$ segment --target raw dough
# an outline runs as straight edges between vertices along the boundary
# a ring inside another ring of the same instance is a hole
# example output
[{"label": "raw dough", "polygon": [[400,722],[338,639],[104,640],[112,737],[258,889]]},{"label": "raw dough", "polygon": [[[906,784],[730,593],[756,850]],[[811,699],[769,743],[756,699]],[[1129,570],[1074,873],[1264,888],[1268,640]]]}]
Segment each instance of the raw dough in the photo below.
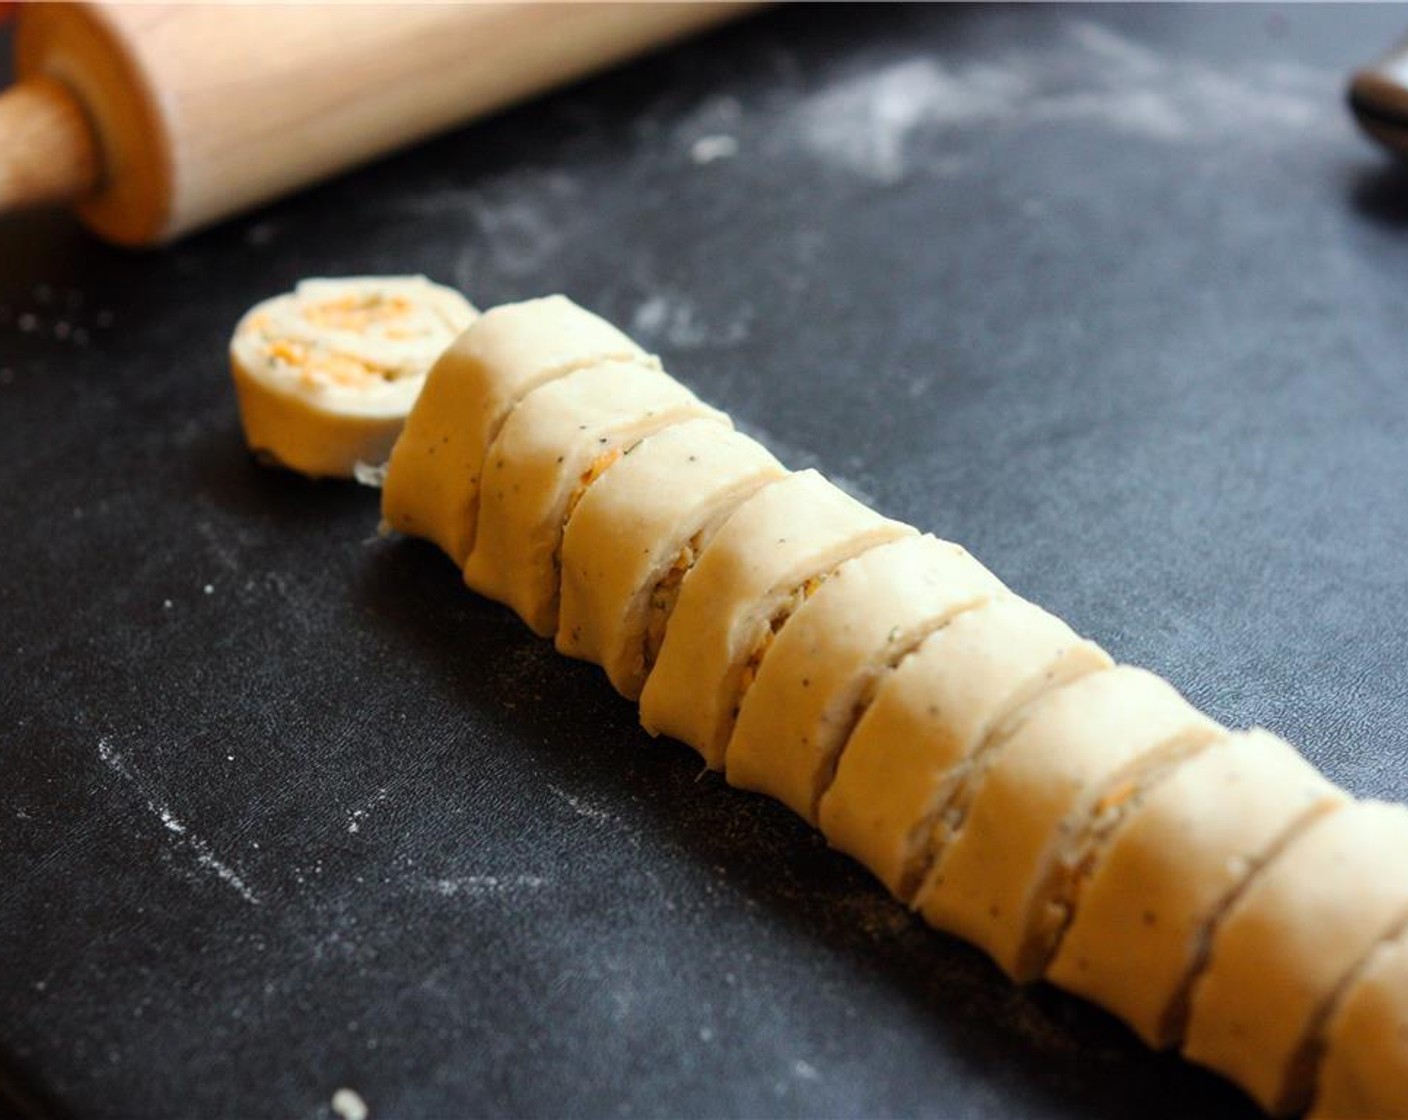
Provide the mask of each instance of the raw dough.
[{"label": "raw dough", "polygon": [[1061,620],[1025,600],[1008,595],[961,614],[931,636],[884,679],[846,747],[833,783],[822,799],[819,824],[829,843],[861,861],[901,900],[910,900],[926,870],[927,838],[946,793],[986,735],[1044,691],[1114,663],[1096,644],[1083,640]]},{"label": "raw dough", "polygon": [[722,769],[749,658],[758,653],[773,623],[781,621],[807,582],[823,577],[842,562],[876,545],[917,532],[909,526],[882,517],[835,487],[815,471],[806,470],[763,488],[740,506],[717,533],[685,580],[657,661],[641,695],[641,721],[652,734],[668,734],[696,748],[711,768]]},{"label": "raw dough", "polygon": [[534,388],[575,370],[605,361],[626,361],[658,369],[660,364],[609,323],[559,295],[491,308],[453,342],[434,366],[392,452],[382,496],[382,516],[392,529],[436,542],[461,568],[473,547],[482,468],[486,451],[519,400]]},{"label": "raw dough", "polygon": [[1408,915],[1408,806],[1369,801],[1344,807],[1312,823],[1254,878],[1214,933],[1208,967],[1194,987],[1184,1055],[1235,1079],[1268,1111],[1279,1115],[1298,1111],[1309,1105],[1318,1037],[1339,987],[1382,939],[1392,934]]},{"label": "raw dough", "polygon": [[1310,1114],[1313,1120],[1355,1120],[1366,1117],[1408,1117],[1408,934],[1402,934],[1378,948],[1344,995],[1326,1030],[1327,1041],[1315,1102]]},{"label": "raw dough", "polygon": [[639,697],[647,672],[647,632],[663,634],[677,588],[694,560],[735,507],[767,483],[786,477],[787,472],[767,450],[749,437],[709,419],[684,421],[644,440],[584,494],[565,530],[562,545],[561,604],[556,646],[560,653],[601,663],[616,690],[633,700]]},{"label": "raw dough", "polygon": [[742,703],[726,753],[725,772],[730,784],[772,795],[815,825],[818,805],[860,715],[861,702],[891,662],[963,610],[982,604],[1006,589],[1001,581],[960,546],[927,535],[902,538],[872,549],[840,565],[815,594],[800,605],[777,636]]},{"label": "raw dough", "polygon": [[1255,730],[1232,735],[1181,766],[1142,798],[1115,830],[1099,860],[1080,889],[1075,914],[1046,978],[1100,1004],[1123,1019],[1151,1046],[1165,1048],[1181,1041],[1186,1017],[1186,988],[1203,955],[1210,925],[1250,876],[1300,827],[1348,800],[1290,746],[1267,731]]},{"label": "raw dough", "polygon": [[539,636],[552,636],[556,631],[560,582],[560,548],[565,525],[575,503],[586,489],[639,440],[689,418],[706,418],[722,426],[730,425],[727,416],[701,403],[690,391],[658,369],[626,362],[604,362],[577,370],[530,391],[508,417],[485,458],[475,544],[464,566],[464,579],[473,590],[511,606]]},{"label": "raw dough", "polygon": [[812,471],[791,474],[670,377],[622,333],[559,296],[495,309],[464,333],[436,365],[392,455],[382,509],[393,527],[434,540],[462,565],[469,586],[506,603],[567,654],[601,661],[619,691],[640,698],[642,724],[688,743],[735,784],[777,795],[939,927],[973,940],[1019,981],[1047,977],[1112,1009],[1155,1045],[1173,1045],[1186,1030],[1185,1054],[1232,1077],[1276,1112],[1306,1104],[1323,1043],[1327,1054],[1317,1115],[1360,1109],[1405,1112],[1405,987],[1408,983],[1408,807],[1351,802],[1269,733],[1230,734],[1150,673],[1121,666],[1054,617],[1013,595],[966,553],[862,506]]},{"label": "raw dough", "polygon": [[352,478],[358,463],[377,466],[385,463],[434,361],[457,334],[475,319],[477,311],[457,292],[417,276],[304,280],[293,291],[259,303],[240,320],[230,341],[230,361],[247,445],[262,459],[312,477]]},{"label": "raw dough", "polygon": [[965,938],[987,951],[1004,971],[1021,982],[1036,979],[1045,965],[1042,908],[1048,900],[1053,864],[1064,836],[1088,817],[1101,794],[1133,770],[1218,737],[1222,729],[1187,703],[1169,684],[1145,670],[1122,666],[1088,675],[1043,696],[1010,738],[992,748],[966,785],[961,814],[948,822],[949,835],[936,865],[914,902],[931,924]]}]

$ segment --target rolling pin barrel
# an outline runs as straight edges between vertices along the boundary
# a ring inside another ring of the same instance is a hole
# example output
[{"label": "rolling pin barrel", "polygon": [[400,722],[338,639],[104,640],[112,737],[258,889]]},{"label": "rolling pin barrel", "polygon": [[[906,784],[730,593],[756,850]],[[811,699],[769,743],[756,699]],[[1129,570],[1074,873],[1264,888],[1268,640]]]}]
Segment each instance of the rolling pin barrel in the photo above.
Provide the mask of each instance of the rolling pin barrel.
[{"label": "rolling pin barrel", "polygon": [[108,240],[135,245],[158,243],[747,10],[747,3],[316,5],[151,6],[105,2],[31,5],[21,8],[15,36],[17,86],[0,97],[0,207],[70,198],[87,224]]}]

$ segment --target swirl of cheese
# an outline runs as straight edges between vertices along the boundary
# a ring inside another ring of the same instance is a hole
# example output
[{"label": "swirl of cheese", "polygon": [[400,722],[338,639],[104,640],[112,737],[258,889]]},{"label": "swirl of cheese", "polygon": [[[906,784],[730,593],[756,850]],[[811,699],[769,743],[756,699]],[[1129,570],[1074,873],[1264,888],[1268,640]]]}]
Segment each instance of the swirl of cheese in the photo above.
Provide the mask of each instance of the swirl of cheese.
[{"label": "swirl of cheese", "polygon": [[385,462],[431,366],[448,345],[477,317],[477,312],[459,293],[418,276],[304,280],[292,291],[258,303],[241,319],[230,342],[231,365],[246,443],[260,460],[314,477],[352,478],[359,463],[377,467]]}]

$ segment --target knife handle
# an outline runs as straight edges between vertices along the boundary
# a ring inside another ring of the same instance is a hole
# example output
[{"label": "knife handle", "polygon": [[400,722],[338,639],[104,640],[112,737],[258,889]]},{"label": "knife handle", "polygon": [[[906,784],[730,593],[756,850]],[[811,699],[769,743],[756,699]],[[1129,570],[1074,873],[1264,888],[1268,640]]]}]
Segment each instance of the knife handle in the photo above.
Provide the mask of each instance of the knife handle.
[{"label": "knife handle", "polygon": [[1370,136],[1390,150],[1401,155],[1408,155],[1408,40],[1404,40],[1377,62],[1356,72],[1351,81],[1348,94],[1349,104],[1361,128]]}]

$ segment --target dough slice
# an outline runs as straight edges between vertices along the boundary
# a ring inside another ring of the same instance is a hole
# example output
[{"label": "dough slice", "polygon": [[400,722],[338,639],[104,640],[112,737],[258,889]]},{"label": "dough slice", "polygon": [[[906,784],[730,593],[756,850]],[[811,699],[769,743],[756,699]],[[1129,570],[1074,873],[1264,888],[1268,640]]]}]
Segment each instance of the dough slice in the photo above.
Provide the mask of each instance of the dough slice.
[{"label": "dough slice", "polygon": [[607,361],[629,362],[659,368],[659,363],[609,323],[559,295],[491,308],[453,343],[432,369],[420,398],[392,452],[382,496],[382,517],[392,529],[434,541],[461,567],[474,545],[481,474],[486,453],[516,403],[534,388],[577,369]]},{"label": "dough slice", "polygon": [[991,750],[948,817],[949,836],[931,874],[914,902],[931,924],[965,938],[987,951],[1007,974],[1022,982],[1037,979],[1046,963],[1042,913],[1052,894],[1054,867],[1066,838],[1083,824],[1106,792],[1144,768],[1218,738],[1223,729],[1188,704],[1167,682],[1139,668],[1123,666],[1089,675],[1043,696],[1007,741]]},{"label": "dough slice", "polygon": [[911,527],[885,518],[845,494],[814,470],[805,470],[766,487],[739,506],[711,541],[685,579],[656,663],[641,695],[641,723],[653,734],[668,734],[696,748],[711,768],[722,768],[747,670],[761,659],[767,640],[805,594],[838,565],[869,548],[917,532]]},{"label": "dough slice", "polygon": [[584,495],[565,529],[562,546],[561,608],[556,644],[559,653],[599,662],[618,691],[632,700],[638,698],[660,644],[683,577],[716,531],[736,506],[764,485],[785,478],[788,472],[760,443],[713,420],[690,420],[646,438]]},{"label": "dough slice", "polygon": [[728,427],[729,417],[706,405],[662,371],[633,363],[607,362],[577,370],[531,391],[508,417],[486,457],[474,547],[463,567],[468,586],[513,608],[539,636],[553,636],[558,620],[560,549],[564,527],[578,499],[592,483],[636,443],[655,432],[690,418],[703,418]]},{"label": "dough slice", "polygon": [[304,280],[293,291],[259,303],[240,320],[230,342],[230,361],[246,442],[259,458],[313,477],[351,478],[358,463],[377,466],[384,464],[434,362],[449,343],[475,319],[477,312],[460,294],[418,276]]},{"label": "dough slice", "polygon": [[1310,1114],[1313,1120],[1349,1120],[1367,1117],[1408,1118],[1408,934],[1402,934],[1378,948],[1343,996],[1327,1027],[1324,1057],[1319,1074],[1315,1102]]},{"label": "dough slice", "polygon": [[836,777],[820,803],[819,825],[830,844],[864,863],[898,898],[909,902],[928,869],[927,839],[943,804],[981,741],[1044,691],[1114,664],[1102,649],[1080,637],[1063,621],[1024,599],[1006,595],[961,614],[933,634],[882,679],[872,704],[866,709],[842,755]]},{"label": "dough slice", "polygon": [[1181,1041],[1186,1020],[1187,988],[1206,958],[1208,941],[1220,915],[1249,880],[1298,829],[1347,799],[1292,747],[1265,730],[1234,734],[1186,762],[1130,807],[1078,891],[1073,919],[1047,972],[1047,979],[1108,1009],[1129,1024],[1150,1046],[1163,1048]]},{"label": "dough slice", "polygon": [[1001,581],[960,546],[926,535],[904,538],[876,547],[842,564],[811,597],[800,605],[776,638],[743,700],[725,758],[726,777],[732,785],[772,795],[815,825],[820,798],[833,777],[843,749],[862,712],[863,703],[888,665],[958,613],[978,605],[1006,590]]},{"label": "dough slice", "polygon": [[1363,801],[1320,818],[1298,835],[1240,896],[1214,934],[1208,967],[1194,986],[1184,1055],[1237,1081],[1269,1112],[1286,1115],[1308,1106],[1325,1024],[1344,985],[1380,942],[1394,934],[1408,916],[1408,806]]}]

